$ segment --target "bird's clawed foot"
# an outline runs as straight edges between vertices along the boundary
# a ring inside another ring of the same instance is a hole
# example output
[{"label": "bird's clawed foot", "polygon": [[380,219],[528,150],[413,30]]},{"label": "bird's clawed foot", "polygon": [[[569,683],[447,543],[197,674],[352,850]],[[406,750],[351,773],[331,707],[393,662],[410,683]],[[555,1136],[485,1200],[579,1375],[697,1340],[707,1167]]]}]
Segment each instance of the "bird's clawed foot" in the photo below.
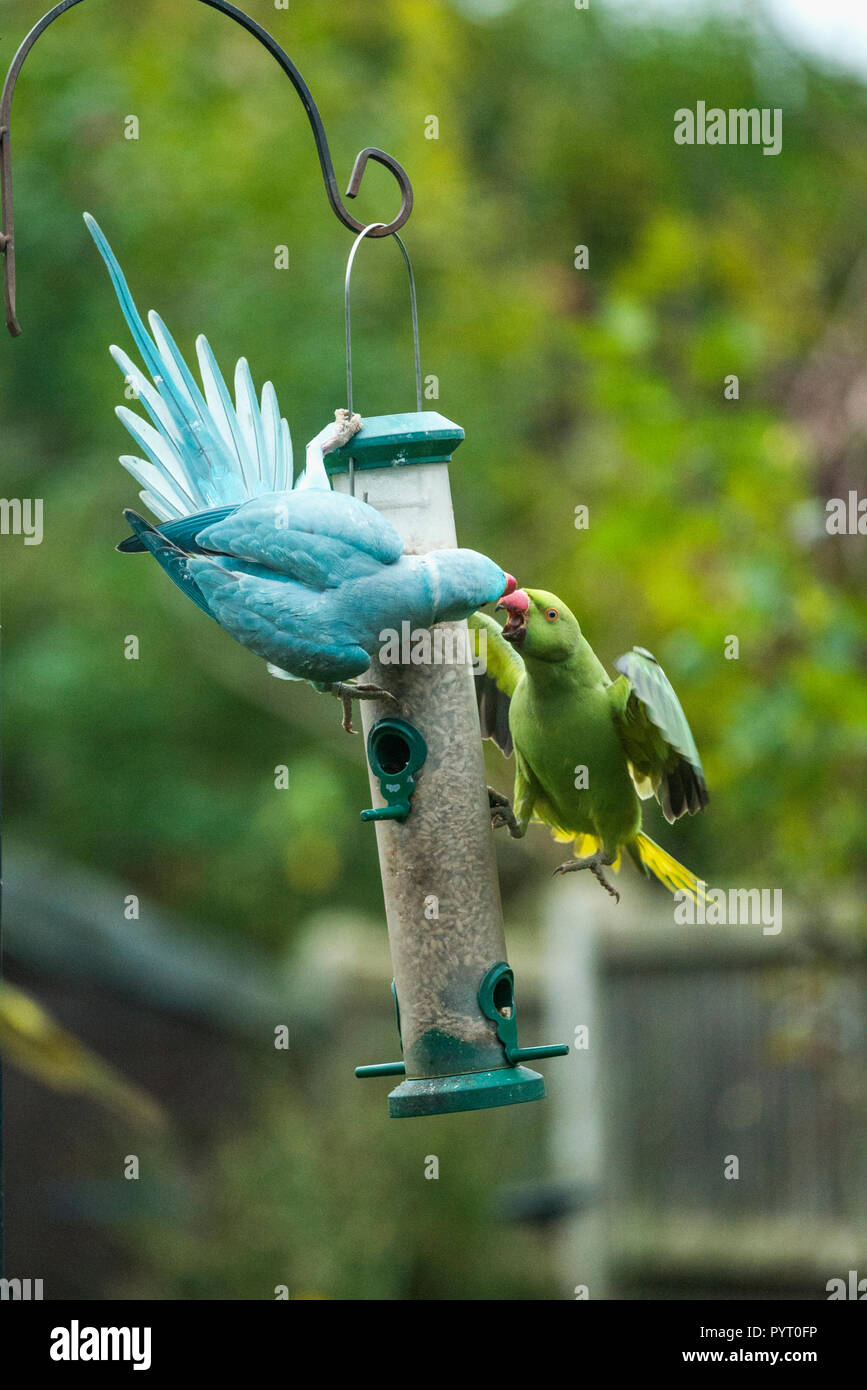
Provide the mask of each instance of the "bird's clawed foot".
[{"label": "bird's clawed foot", "polygon": [[348,442],[362,427],[362,418],[356,413],[352,413],[346,408],[336,409],[334,422],[325,427],[317,438],[320,442],[323,454],[332,452]]},{"label": "bird's clawed foot", "polygon": [[382,699],[397,704],[396,698],[389,692],[373,684],[359,684],[338,681],[333,683],[330,688],[332,694],[341,700],[343,707],[342,726],[346,732],[351,733],[358,732],[353,729],[352,722],[352,700],[365,700]]},{"label": "bird's clawed foot", "polygon": [[508,798],[488,787],[488,797],[491,816],[491,826],[494,831],[507,825],[513,837],[518,837],[519,830],[517,821]]},{"label": "bird's clawed foot", "polygon": [[559,865],[552,871],[555,875],[588,869],[610,895],[619,903],[620,896],[616,889],[609,883],[603,872],[603,868],[612,864],[614,859],[600,851],[592,855],[580,858],[574,858]]}]

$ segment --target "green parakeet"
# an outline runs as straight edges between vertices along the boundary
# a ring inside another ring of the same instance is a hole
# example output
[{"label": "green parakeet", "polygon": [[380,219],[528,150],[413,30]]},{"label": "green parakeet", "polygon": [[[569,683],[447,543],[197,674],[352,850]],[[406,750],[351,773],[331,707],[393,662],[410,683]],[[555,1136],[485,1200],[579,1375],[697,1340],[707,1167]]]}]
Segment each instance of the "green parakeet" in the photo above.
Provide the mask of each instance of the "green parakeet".
[{"label": "green parakeet", "polygon": [[621,675],[613,682],[589,645],[572,613],[555,595],[544,591],[517,589],[497,603],[509,613],[505,628],[478,612],[469,619],[479,656],[485,634],[484,657],[476,681],[482,735],[493,739],[507,757],[514,751],[516,765],[513,804],[491,791],[492,825],[508,825],[512,836],[523,837],[531,820],[547,823],[558,840],[573,842],[575,858],[557,867],[556,874],[588,868],[611,895],[620,898],[602,871],[609,865],[618,870],[623,849],[645,875],[653,874],[672,892],[682,891],[696,898],[703,892],[698,879],[642,832],[641,800],[655,795],[669,823],[709,805],[704,775],[692,733],[673,689],[653,655],[638,646],[615,662]]}]

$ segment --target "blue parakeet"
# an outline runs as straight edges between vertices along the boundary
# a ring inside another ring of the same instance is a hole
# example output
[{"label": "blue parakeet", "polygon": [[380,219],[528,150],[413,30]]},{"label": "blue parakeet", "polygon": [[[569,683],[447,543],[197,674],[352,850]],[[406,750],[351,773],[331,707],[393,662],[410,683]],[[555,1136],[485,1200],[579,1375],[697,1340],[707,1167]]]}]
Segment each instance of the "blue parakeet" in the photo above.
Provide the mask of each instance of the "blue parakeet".
[{"label": "blue parakeet", "polygon": [[234,404],[205,337],[196,340],[203,390],[198,386],[161,318],[151,311],[145,328],[115,257],[95,220],[85,213],[85,221],[108,268],[121,307],[150,379],[118,346],[109,349],[151,422],[122,406],[116,413],[147,457],[125,455],[119,460],[142,486],[141,499],[163,524],[155,527],[134,512],[125,512],[134,534],[117,548],[123,552],[148,550],[176,585],[239,642],[266,660],[273,674],[307,682],[344,700],[344,727],[351,730],[351,699],[391,697],[376,686],[349,683],[368,669],[385,629],[396,630],[406,621],[418,629],[461,618],[515,590],[515,580],[484,555],[463,548],[407,556],[399,533],[377,510],[358,498],[332,491],[323,455],[351,439],[362,420],[344,409],[307,447],[305,469],[293,485],[291,436],[270,381],[257,399],[245,358],[236,364]]}]

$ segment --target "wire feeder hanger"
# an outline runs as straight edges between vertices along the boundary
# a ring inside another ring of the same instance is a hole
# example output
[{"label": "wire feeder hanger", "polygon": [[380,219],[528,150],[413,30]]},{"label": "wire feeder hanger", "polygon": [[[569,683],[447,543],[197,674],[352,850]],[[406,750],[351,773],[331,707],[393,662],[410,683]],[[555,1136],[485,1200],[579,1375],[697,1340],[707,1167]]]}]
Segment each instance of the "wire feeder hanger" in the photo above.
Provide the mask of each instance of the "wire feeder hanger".
[{"label": "wire feeder hanger", "polygon": [[[346,192],[346,198],[354,198],[358,193],[368,161],[372,159],[388,168],[395,177],[401,192],[401,207],[396,217],[388,223],[377,222],[365,225],[352,216],[342,202],[321,116],[310,91],[296,66],[273,37],[246,13],[223,0],[198,0],[204,4],[231,18],[260,42],[277,62],[292,83],[303,105],[311,126],[328,199],[333,211],[343,225],[360,234],[350,254],[346,286],[347,358],[349,404],[351,409],[351,371],[348,341],[349,327],[349,277],[356,248],[360,240],[367,236],[379,238],[396,234],[409,218],[413,204],[413,191],[408,175],[400,163],[382,149],[368,146],[357,155]],[[21,334],[21,328],[16,313],[16,281],[11,153],[11,107],[16,82],[27,56],[38,39],[55,20],[83,0],[63,0],[42,17],[22,42],[10,65],[0,97],[0,199],[2,203],[2,231],[0,235],[0,249],[4,256],[5,314],[8,329],[13,338]],[[420,406],[417,317],[415,309],[415,290],[408,255],[401,239],[397,237],[410,277],[418,397]]]},{"label": "wire feeder hanger", "polygon": [[[347,405],[351,416],[353,409],[353,393],[350,294],[353,265],[358,250],[363,240],[369,235],[385,235],[385,231],[376,231],[386,225],[379,223],[372,223],[362,229],[354,241],[348,257],[345,276],[344,299],[345,323],[345,346],[347,389]],[[399,246],[407,272],[409,282],[417,414],[422,412],[422,396],[419,331],[415,280],[407,248],[395,229],[391,234]],[[349,494],[355,496],[355,467],[354,460],[351,456],[348,461]]]}]

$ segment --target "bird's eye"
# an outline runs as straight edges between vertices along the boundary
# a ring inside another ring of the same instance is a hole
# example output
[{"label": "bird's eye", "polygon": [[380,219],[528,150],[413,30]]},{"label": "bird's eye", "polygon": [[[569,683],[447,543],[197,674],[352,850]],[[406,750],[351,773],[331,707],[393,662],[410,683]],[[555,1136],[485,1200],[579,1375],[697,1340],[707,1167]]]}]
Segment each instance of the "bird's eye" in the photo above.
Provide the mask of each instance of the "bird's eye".
[{"label": "bird's eye", "polygon": [[558,620],[559,616],[558,610],[554,608],[550,608],[545,612],[546,619],[550,622],[554,622]]}]

